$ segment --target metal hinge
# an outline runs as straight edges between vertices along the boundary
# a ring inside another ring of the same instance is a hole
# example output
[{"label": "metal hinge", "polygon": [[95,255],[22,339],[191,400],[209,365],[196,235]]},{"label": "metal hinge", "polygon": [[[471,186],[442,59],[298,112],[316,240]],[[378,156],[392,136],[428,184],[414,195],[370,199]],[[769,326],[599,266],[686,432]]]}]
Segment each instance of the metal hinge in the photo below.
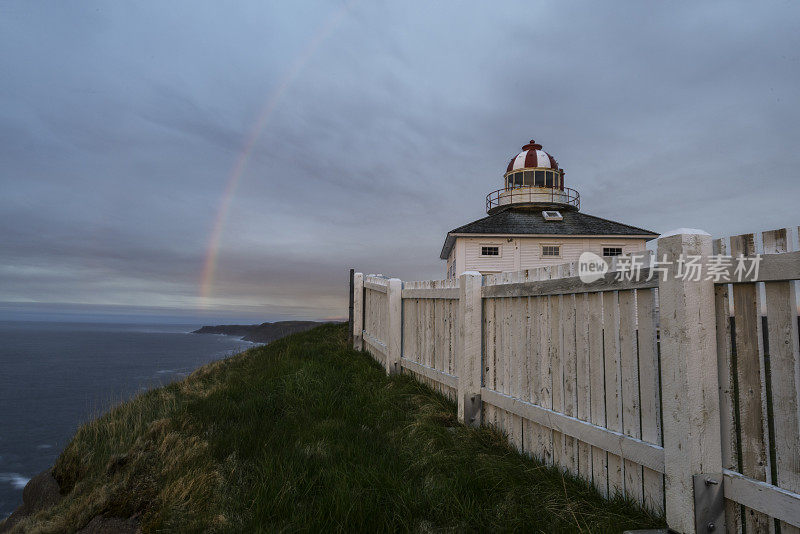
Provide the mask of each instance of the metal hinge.
[{"label": "metal hinge", "polygon": [[466,424],[470,426],[480,426],[482,423],[482,403],[480,394],[470,395],[469,394],[465,396],[464,411],[465,411],[464,415]]},{"label": "metal hinge", "polygon": [[695,517],[695,527],[697,534],[704,534],[714,532],[725,532],[724,496],[723,491],[723,478],[721,473],[713,474],[697,474],[693,476]]}]

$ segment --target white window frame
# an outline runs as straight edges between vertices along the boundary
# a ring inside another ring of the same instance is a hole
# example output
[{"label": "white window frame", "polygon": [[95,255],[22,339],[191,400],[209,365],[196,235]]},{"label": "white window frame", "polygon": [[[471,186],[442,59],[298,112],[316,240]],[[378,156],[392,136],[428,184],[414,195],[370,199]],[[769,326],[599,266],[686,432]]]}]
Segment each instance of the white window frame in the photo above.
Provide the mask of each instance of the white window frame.
[{"label": "white window frame", "polygon": [[[559,243],[540,243],[540,259],[558,259],[562,258],[563,248],[563,244]],[[544,247],[558,247],[558,255],[544,255]]]},{"label": "white window frame", "polygon": [[[563,216],[560,211],[556,210],[543,210],[542,215],[543,219],[547,222],[558,222],[563,221]],[[545,214],[556,214],[551,217]]]},{"label": "white window frame", "polygon": [[[482,243],[478,245],[478,258],[501,258],[503,253],[503,248],[502,244],[494,243]],[[483,247],[495,247],[499,250],[497,255],[483,255]]]},{"label": "white window frame", "polygon": [[613,256],[606,256],[605,253],[605,249],[608,248],[617,248],[621,250],[621,254],[619,255],[624,255],[625,253],[625,249],[624,245],[618,244],[602,244],[601,247],[601,257],[615,257]]}]

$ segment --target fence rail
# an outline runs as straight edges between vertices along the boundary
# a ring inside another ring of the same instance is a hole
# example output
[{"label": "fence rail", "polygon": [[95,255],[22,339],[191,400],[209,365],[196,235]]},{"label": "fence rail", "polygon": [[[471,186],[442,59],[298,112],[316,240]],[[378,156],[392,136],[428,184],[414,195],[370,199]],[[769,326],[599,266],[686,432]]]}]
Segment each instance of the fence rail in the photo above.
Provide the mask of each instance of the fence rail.
[{"label": "fence rail", "polygon": [[487,403],[527,420],[582,441],[587,444],[613,453],[659,472],[664,472],[664,451],[662,447],[590,423],[516,398],[487,388],[482,388],[482,401]]},{"label": "fence rail", "polygon": [[[644,255],[645,264],[636,278],[623,275],[624,258],[615,261],[611,271],[590,284],[581,281],[575,264],[484,276],[470,271],[453,280],[409,282],[354,273],[354,346],[367,350],[391,373],[406,372],[458,402],[458,418],[465,423],[495,426],[519,450],[588,480],[605,496],[621,494],[665,515],[670,527],[681,532],[706,532],[709,522],[730,532],[800,532],[800,353],[797,282],[800,277],[800,252],[788,236],[795,230],[781,229],[755,236],[750,234],[715,240],[704,234],[679,234],[659,238],[656,259]],[[704,269],[728,253],[734,261],[729,266],[716,267],[714,277],[681,277],[682,257],[698,256]],[[760,253],[759,271],[739,280],[734,260],[739,256],[752,260]],[[704,499],[716,502],[720,511],[694,504]]]}]

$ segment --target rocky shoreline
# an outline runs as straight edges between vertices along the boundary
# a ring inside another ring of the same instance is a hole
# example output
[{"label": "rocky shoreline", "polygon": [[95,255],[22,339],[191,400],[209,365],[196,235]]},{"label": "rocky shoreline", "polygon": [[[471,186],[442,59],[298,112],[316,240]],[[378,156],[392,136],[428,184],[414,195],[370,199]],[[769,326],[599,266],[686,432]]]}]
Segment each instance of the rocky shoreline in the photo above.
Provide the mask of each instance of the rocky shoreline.
[{"label": "rocky shoreline", "polygon": [[226,335],[239,337],[243,340],[258,343],[268,343],[294,333],[306,331],[326,323],[322,322],[308,321],[280,321],[271,323],[267,322],[259,324],[249,325],[227,325],[205,326],[192,332],[195,334],[207,334]]},{"label": "rocky shoreline", "polygon": [[[23,503],[8,517],[4,521],[0,521],[0,533],[11,532],[18,523],[40,511],[50,508],[59,503],[62,497],[59,484],[53,476],[52,471],[48,469],[33,477],[26,485],[23,490]],[[135,534],[140,532],[138,518],[124,518],[100,516],[96,516],[84,527],[77,532],[81,534]]]}]

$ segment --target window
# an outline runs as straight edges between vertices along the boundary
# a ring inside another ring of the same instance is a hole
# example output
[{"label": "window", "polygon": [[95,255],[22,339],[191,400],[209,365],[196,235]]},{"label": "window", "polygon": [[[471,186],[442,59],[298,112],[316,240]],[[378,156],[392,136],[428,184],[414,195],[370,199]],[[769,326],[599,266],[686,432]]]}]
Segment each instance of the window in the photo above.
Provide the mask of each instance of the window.
[{"label": "window", "polygon": [[507,188],[509,189],[523,186],[523,172],[517,172],[507,175],[506,180],[507,178]]},{"label": "window", "polygon": [[563,187],[563,180],[561,175],[558,171],[544,170],[529,170],[524,171],[517,171],[506,175],[506,188],[533,187],[537,187],[558,188]]},{"label": "window", "polygon": [[558,211],[543,211],[542,214],[545,221],[559,221],[563,220],[562,214]]},{"label": "window", "polygon": [[622,247],[604,247],[603,250],[603,256],[608,257],[616,256],[620,256],[623,254],[622,249]]},{"label": "window", "polygon": [[542,245],[542,257],[560,257],[560,245]]},{"label": "window", "polygon": [[499,256],[499,246],[482,246],[481,249],[481,256]]},{"label": "window", "polygon": [[525,171],[524,173],[523,182],[525,186],[533,186],[534,184],[534,175],[533,171]]}]

